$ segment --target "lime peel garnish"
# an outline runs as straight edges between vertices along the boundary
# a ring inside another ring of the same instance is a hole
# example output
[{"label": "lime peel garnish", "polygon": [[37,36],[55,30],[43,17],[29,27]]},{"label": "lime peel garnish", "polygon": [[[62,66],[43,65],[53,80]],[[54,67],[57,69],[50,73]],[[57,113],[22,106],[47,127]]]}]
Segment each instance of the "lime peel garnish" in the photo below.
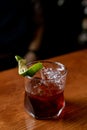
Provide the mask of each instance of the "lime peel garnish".
[{"label": "lime peel garnish", "polygon": [[31,77],[35,75],[39,70],[43,68],[43,66],[41,62],[38,62],[34,64],[28,68],[26,64],[26,60],[21,57],[17,55],[16,54],[15,58],[18,63],[18,71],[19,75],[26,76],[30,76]]},{"label": "lime peel garnish", "polygon": [[35,72],[38,72],[41,68],[42,70],[43,66],[41,62],[37,62],[39,63],[36,63],[30,67],[28,68],[27,73],[30,77],[31,77],[37,73]]}]

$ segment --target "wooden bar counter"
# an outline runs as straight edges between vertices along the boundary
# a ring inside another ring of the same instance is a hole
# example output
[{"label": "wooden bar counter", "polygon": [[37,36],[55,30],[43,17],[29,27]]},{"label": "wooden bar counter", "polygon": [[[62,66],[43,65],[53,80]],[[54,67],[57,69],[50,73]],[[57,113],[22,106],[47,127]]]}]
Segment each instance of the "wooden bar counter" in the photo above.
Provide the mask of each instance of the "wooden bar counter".
[{"label": "wooden bar counter", "polygon": [[62,113],[59,119],[55,120],[37,120],[33,118],[25,112],[24,106],[23,101],[24,103],[24,78],[18,75],[17,68],[15,68],[0,72],[0,130],[87,130],[87,51],[86,49],[59,56],[47,60],[58,61],[66,65],[68,72],[66,83],[65,91],[64,93],[66,104],[65,108]]}]

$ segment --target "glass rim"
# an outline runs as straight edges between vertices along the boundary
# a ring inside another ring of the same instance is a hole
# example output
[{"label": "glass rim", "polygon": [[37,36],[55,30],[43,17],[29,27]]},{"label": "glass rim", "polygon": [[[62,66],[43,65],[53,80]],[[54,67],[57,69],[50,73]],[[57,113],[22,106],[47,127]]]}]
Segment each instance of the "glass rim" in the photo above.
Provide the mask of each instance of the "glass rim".
[{"label": "glass rim", "polygon": [[[30,66],[38,62],[51,64],[58,65],[56,66],[60,65],[64,67],[64,71],[63,69],[64,73],[63,72],[62,77],[67,75],[67,71],[68,71],[66,66],[62,63],[58,61],[45,60],[37,60],[33,61],[29,62],[28,61],[27,66],[31,65]],[[25,76],[28,77],[30,76]],[[49,80],[48,78],[47,80]],[[32,77],[31,76],[31,78],[32,78]],[[51,80],[51,79],[50,78],[50,80]]]}]

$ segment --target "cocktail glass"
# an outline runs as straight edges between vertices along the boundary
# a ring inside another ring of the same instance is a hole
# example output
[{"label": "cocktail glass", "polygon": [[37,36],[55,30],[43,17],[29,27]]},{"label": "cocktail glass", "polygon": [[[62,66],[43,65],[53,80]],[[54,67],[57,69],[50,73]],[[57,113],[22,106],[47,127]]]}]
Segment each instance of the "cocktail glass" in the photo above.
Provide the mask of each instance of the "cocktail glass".
[{"label": "cocktail glass", "polygon": [[[67,70],[65,66],[61,63],[57,62],[54,62],[42,60],[43,61],[40,61],[42,63],[44,67],[39,71],[31,78],[27,76],[25,78],[25,90],[24,105],[26,110],[29,114],[37,119],[47,119],[58,118],[60,115],[65,106],[64,91],[66,79],[67,74]],[[38,62],[38,61],[35,61],[28,64],[29,67],[34,64]]]}]

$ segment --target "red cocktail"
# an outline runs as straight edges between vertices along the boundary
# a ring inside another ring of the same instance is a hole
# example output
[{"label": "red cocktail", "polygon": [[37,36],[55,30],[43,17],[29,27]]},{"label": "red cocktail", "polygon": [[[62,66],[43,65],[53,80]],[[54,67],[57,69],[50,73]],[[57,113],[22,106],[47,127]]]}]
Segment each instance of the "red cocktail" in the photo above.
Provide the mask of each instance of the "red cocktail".
[{"label": "red cocktail", "polygon": [[44,67],[40,72],[39,72],[32,78],[26,77],[25,84],[25,95],[24,104],[26,109],[28,113],[37,119],[42,119],[57,118],[59,116],[63,109],[65,105],[64,94],[64,90],[66,75],[66,70],[63,64],[57,63],[44,61],[42,62]]}]

